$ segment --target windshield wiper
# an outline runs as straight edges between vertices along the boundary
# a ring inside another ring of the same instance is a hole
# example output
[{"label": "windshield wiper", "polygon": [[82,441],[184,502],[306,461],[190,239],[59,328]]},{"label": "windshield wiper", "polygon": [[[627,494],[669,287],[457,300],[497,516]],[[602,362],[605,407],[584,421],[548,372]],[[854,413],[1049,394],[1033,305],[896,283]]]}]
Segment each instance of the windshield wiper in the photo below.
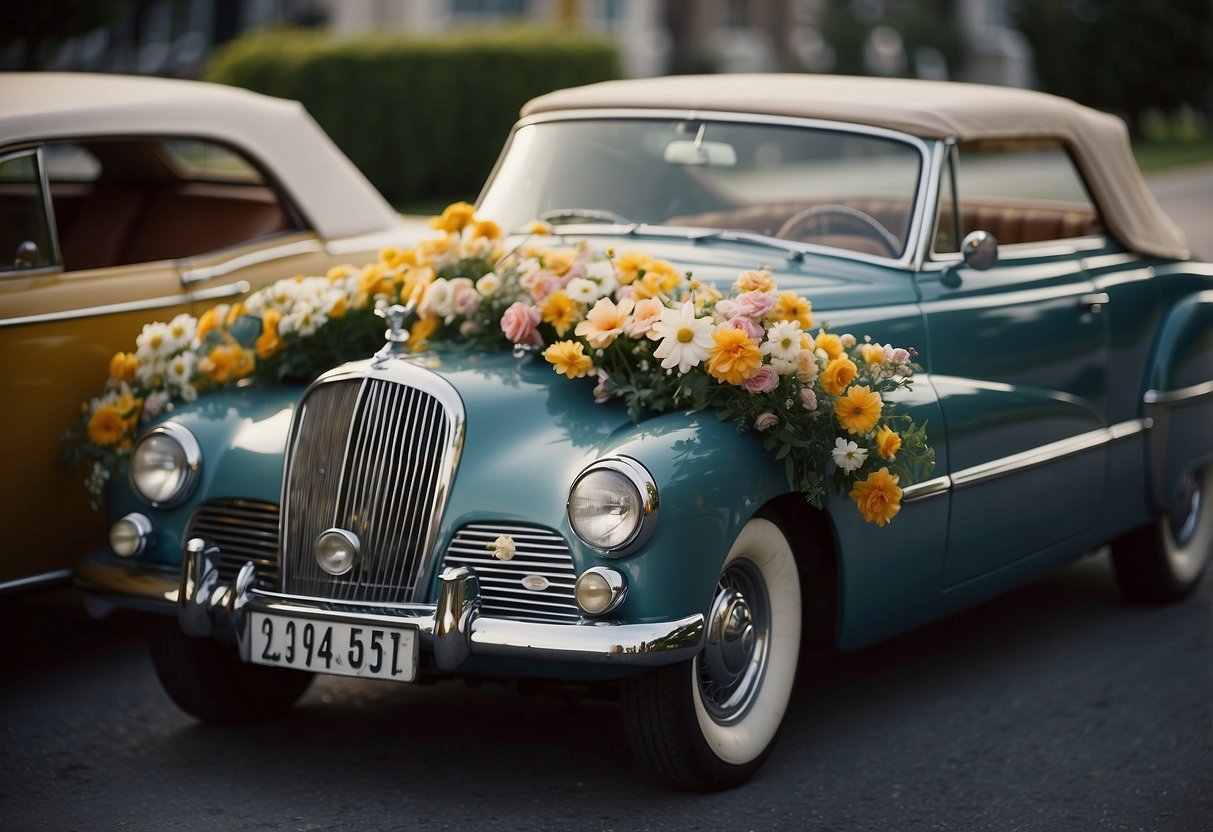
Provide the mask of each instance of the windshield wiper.
[{"label": "windshield wiper", "polygon": [[636,225],[636,223],[612,211],[580,208],[560,208],[546,211],[540,215],[540,220],[554,224],[563,224],[567,222],[587,221],[608,223],[620,225]]},{"label": "windshield wiper", "polygon": [[804,248],[799,244],[753,232],[723,229],[686,234],[685,237],[695,243],[714,241],[729,242],[741,242],[776,249],[785,253],[789,261],[798,263],[803,261],[805,254]]}]

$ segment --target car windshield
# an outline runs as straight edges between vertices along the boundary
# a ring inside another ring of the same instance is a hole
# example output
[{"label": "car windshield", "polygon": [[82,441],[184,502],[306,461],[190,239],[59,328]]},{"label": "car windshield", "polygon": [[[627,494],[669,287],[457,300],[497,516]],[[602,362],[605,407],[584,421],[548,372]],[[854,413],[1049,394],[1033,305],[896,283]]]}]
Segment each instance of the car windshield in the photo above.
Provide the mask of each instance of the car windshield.
[{"label": "car windshield", "polygon": [[864,133],[790,125],[701,120],[611,118],[537,122],[518,128],[480,202],[480,213],[515,231],[538,217],[555,224],[609,222],[741,231],[888,257],[900,257],[905,248],[922,162],[920,150],[910,142]]}]

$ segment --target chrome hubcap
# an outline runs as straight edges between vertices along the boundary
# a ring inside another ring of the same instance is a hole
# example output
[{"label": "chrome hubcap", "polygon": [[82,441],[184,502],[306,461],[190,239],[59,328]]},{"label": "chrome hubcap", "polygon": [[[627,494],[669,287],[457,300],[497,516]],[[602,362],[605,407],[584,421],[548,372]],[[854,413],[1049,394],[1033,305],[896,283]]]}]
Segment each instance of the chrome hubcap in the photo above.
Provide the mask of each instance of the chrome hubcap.
[{"label": "chrome hubcap", "polygon": [[1179,494],[1169,513],[1169,522],[1175,542],[1182,547],[1191,540],[1196,531],[1202,500],[1202,490],[1196,476],[1191,472],[1186,472],[1181,483]]},{"label": "chrome hubcap", "polygon": [[761,687],[767,657],[770,626],[770,605],[766,590],[756,566],[747,560],[739,559],[728,565],[722,575],[710,610],[705,647],[697,662],[697,682],[705,709],[717,723],[728,723],[743,716]]}]

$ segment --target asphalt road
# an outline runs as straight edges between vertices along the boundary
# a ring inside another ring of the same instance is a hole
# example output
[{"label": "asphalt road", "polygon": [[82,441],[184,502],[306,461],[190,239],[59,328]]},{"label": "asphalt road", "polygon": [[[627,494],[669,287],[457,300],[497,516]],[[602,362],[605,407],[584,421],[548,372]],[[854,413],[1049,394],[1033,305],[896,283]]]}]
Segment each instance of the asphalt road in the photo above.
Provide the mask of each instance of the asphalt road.
[{"label": "asphalt road", "polygon": [[676,794],[648,782],[635,768],[620,732],[619,706],[605,699],[525,692],[497,683],[472,688],[460,681],[424,686],[321,678],[286,719],[248,729],[201,727],[177,711],[158,687],[145,652],[140,621],[131,614],[90,621],[69,590],[0,605],[6,649],[0,686],[0,828],[8,830],[294,830],[455,829],[532,830],[1025,830],[1150,830],[1188,832],[1213,829],[1213,577],[1190,602],[1163,608],[1131,606],[1119,599],[1105,558],[1098,555],[984,606],[855,654],[806,654],[783,736],[764,770],[746,787],[721,795]]},{"label": "asphalt road", "polygon": [[[0,601],[0,830],[469,830],[877,830],[1213,832],[1213,575],[1187,603],[1165,608],[1131,606],[1119,599],[1105,558],[1097,555],[994,602],[858,653],[806,655],[781,741],[764,770],[747,786],[726,794],[699,796],[672,793],[648,782],[629,758],[615,702],[557,691],[520,692],[510,685],[446,682],[427,687],[321,678],[286,719],[249,729],[202,727],[180,713],[160,690],[147,659],[139,618],[123,612],[100,622],[87,618],[70,590]],[[1194,250],[1213,256],[1213,166],[1151,179],[1160,202],[1185,229]]]}]

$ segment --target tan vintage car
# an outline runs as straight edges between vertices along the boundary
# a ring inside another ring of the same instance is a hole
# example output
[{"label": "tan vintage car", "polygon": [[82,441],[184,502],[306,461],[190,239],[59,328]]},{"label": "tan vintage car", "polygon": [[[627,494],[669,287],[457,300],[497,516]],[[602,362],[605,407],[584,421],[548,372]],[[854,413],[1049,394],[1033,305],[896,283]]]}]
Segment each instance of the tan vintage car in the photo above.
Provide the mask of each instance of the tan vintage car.
[{"label": "tan vintage car", "polygon": [[0,592],[68,578],[68,566],[103,538],[104,515],[89,510],[87,493],[59,467],[60,435],[83,400],[95,393],[116,350],[129,349],[142,324],[232,301],[271,280],[294,274],[317,274],[337,263],[369,261],[382,246],[413,242],[420,233],[394,210],[298,104],[223,86],[174,80],[78,74],[13,74],[0,74],[0,456],[0,525],[7,539],[0,561]]}]

